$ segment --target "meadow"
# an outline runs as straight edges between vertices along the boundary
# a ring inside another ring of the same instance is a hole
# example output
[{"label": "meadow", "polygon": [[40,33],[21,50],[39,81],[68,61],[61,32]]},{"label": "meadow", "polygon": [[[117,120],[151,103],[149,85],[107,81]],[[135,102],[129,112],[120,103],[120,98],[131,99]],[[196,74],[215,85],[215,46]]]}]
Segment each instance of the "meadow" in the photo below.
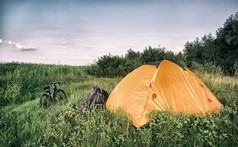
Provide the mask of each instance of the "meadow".
[{"label": "meadow", "polygon": [[[140,128],[138,137],[135,127],[132,124],[130,118],[122,113],[112,114],[105,109],[93,110],[91,112],[83,113],[71,107],[75,104],[80,104],[84,103],[90,90],[95,86],[103,88],[110,93],[116,85],[123,77],[110,78],[93,76],[86,73],[88,66],[74,66],[52,65],[35,64],[13,63],[2,63],[0,66],[0,146],[98,146],[238,146],[238,77],[225,76],[220,72],[212,72],[204,70],[193,70],[194,73],[204,82],[223,105],[223,108],[217,113],[203,117],[196,115],[188,115],[180,114],[174,115],[170,112],[152,112],[149,116],[152,120],[144,128]],[[65,83],[58,86],[66,92],[67,99],[61,103],[56,103],[45,109],[39,107],[39,101],[40,97],[44,92],[43,88],[47,82],[57,82],[58,80]]]}]

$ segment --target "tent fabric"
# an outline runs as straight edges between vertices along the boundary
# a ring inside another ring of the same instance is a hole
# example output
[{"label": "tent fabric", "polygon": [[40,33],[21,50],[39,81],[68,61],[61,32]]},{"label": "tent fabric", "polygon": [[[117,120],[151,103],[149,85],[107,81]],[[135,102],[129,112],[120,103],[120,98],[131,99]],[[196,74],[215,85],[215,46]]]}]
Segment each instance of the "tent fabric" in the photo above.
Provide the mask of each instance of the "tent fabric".
[{"label": "tent fabric", "polygon": [[138,128],[150,121],[146,115],[155,110],[158,111],[164,111],[169,110],[173,112],[183,112],[186,114],[198,114],[205,115],[206,112],[215,110],[216,109],[220,109],[222,105],[212,93],[200,79],[192,72],[188,69],[182,66],[167,60],[163,60],[143,65],[130,73],[126,77],[122,79],[114,89],[110,95],[106,103],[107,109],[113,112],[116,112],[116,110],[121,109],[125,113],[129,115],[132,120],[133,125]]}]

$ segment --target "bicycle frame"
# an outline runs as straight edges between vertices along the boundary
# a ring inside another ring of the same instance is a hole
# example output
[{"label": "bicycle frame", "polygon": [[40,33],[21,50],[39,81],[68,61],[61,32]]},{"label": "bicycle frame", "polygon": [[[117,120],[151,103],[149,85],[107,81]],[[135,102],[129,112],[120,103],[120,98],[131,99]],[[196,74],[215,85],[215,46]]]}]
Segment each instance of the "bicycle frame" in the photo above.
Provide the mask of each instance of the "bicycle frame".
[{"label": "bicycle frame", "polygon": [[[66,99],[66,95],[64,91],[62,89],[58,89],[57,86],[57,84],[61,84],[64,82],[54,82],[50,83],[47,83],[47,85],[45,88],[44,86],[45,94],[41,95],[40,102],[40,108],[43,104],[46,107],[48,107],[50,104],[51,103],[59,99],[59,100]],[[51,89],[49,85],[52,84],[54,85],[52,89]]]},{"label": "bicycle frame", "polygon": [[[48,93],[48,94],[51,100],[53,96],[54,100],[55,99],[56,91],[57,93],[57,88],[56,84],[59,84],[57,83],[46,83],[49,84],[53,84],[54,86],[52,90],[50,92],[50,85],[49,88],[49,92],[45,92],[47,93]],[[53,95],[52,96],[52,94],[53,94]]]}]

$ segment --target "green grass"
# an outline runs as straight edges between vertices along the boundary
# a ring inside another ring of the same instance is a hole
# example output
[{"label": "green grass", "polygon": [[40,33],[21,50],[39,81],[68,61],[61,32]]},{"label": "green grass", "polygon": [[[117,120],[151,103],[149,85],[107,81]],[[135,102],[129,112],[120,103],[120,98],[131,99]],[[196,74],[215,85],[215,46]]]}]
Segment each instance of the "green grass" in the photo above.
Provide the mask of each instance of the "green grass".
[{"label": "green grass", "polygon": [[[28,64],[9,63],[5,64],[0,64],[0,127],[0,146],[208,146],[212,145],[219,146],[238,146],[238,110],[237,106],[238,94],[238,79],[234,77],[225,77],[219,74],[216,75],[212,74],[195,72],[206,84],[217,97],[224,107],[220,112],[204,118],[196,115],[189,115],[179,114],[174,116],[171,112],[154,112],[150,114],[151,122],[144,128],[139,129],[140,133],[138,137],[135,129],[131,122],[130,118],[122,113],[113,114],[105,110],[93,110],[85,114],[71,108],[75,104],[81,104],[85,102],[88,93],[94,85],[104,88],[110,93],[116,85],[122,78],[99,78],[88,75],[84,72],[87,68],[82,66],[78,67],[68,66],[44,65]],[[65,82],[59,87],[67,92],[67,102],[53,104],[47,109],[43,109],[39,107],[39,101],[40,95],[44,93],[43,88],[47,82],[58,81]]]}]

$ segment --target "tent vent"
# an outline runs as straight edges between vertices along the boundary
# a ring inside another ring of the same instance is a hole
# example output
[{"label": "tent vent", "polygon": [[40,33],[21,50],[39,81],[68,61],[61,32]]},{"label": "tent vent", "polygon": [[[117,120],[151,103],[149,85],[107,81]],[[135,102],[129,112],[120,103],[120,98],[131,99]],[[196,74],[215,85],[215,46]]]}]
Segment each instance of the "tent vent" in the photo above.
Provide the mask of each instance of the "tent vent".
[{"label": "tent vent", "polygon": [[212,101],[209,97],[208,100],[209,102],[213,102]]},{"label": "tent vent", "polygon": [[156,93],[153,93],[152,96],[153,100],[154,99],[157,97]]}]

